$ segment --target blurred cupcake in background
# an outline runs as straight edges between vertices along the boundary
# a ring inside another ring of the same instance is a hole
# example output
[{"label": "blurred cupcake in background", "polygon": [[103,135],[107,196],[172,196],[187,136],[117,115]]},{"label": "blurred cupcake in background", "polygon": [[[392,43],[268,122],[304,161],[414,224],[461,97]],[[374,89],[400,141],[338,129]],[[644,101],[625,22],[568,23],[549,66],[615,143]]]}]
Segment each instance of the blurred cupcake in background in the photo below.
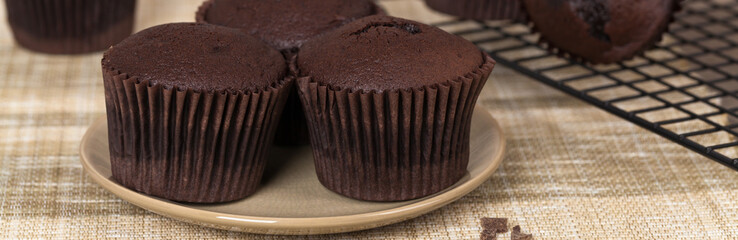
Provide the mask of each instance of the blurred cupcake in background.
[{"label": "blurred cupcake in background", "polygon": [[505,20],[526,21],[526,14],[523,9],[521,0],[425,0],[427,6],[437,11],[448,14],[464,18],[482,21],[485,20]]},{"label": "blurred cupcake in background", "polygon": [[38,52],[54,54],[78,54],[99,51],[106,49],[130,35],[133,29],[134,13],[136,0],[5,0],[9,25],[18,44],[23,47]]}]

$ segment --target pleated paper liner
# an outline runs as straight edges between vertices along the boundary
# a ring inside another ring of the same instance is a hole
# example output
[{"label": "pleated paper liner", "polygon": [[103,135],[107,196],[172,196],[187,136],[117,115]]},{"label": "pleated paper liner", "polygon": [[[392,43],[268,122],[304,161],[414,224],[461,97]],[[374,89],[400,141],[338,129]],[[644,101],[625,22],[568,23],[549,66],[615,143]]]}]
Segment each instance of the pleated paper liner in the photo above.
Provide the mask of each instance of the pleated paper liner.
[{"label": "pleated paper liner", "polygon": [[526,14],[522,6],[522,0],[426,0],[426,4],[432,9],[452,15],[475,20],[512,20],[522,22],[526,20]]},{"label": "pleated paper liner", "polygon": [[92,52],[106,49],[130,35],[133,29],[135,0],[6,0],[9,24],[15,38],[19,45],[34,51],[53,54],[75,54]]},{"label": "pleated paper liner", "polygon": [[285,101],[294,79],[288,78],[257,92],[201,92],[168,88],[137,79],[103,66],[112,174],[115,180],[124,186],[143,193],[176,201],[206,203],[223,202],[241,199],[250,195],[257,189],[265,167],[265,160]]},{"label": "pleated paper liner", "polygon": [[[683,9],[681,5],[684,0],[671,0],[672,4],[672,13],[664,23],[658,27],[658,33],[653,35],[639,51],[635,51],[623,57],[618,61],[616,62],[629,60],[637,56],[642,56],[644,52],[653,49],[663,38],[663,34],[667,32],[670,24],[674,22],[674,15]],[[591,64],[608,64],[613,62],[600,61],[586,58],[579,55],[557,45],[548,39],[545,35],[541,33],[538,42],[539,45],[546,48],[550,52],[562,57],[566,57],[580,63]],[[535,33],[540,33],[539,27],[528,18],[529,25],[533,27],[530,29]]]},{"label": "pleated paper liner", "polygon": [[[309,144],[309,134],[307,126],[307,122],[304,111],[300,102],[296,87],[293,87],[286,102],[275,136],[274,144],[282,146],[297,146]],[[289,62],[290,74],[296,77],[299,72],[296,66],[296,58],[299,51],[298,49],[291,49],[289,50],[283,50],[282,53]]]},{"label": "pleated paper liner", "polygon": [[347,89],[339,89],[317,83],[308,77],[298,79],[299,94],[306,111],[318,178],[323,185],[333,191],[355,199],[377,201],[398,201],[418,198],[438,192],[454,184],[465,174],[469,156],[470,121],[477,98],[495,64],[493,60],[485,54],[485,62],[476,71],[447,82],[415,89],[379,92],[352,91]]}]

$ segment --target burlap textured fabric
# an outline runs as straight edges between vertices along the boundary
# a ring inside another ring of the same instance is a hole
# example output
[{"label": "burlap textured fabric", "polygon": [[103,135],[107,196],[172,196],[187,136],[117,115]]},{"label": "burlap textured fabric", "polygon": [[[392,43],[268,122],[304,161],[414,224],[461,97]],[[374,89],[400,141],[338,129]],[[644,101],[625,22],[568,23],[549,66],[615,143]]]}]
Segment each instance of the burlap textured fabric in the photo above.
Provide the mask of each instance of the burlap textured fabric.
[{"label": "burlap textured fabric", "polygon": [[[506,130],[508,149],[504,162],[489,181],[457,202],[418,218],[373,230],[328,236],[292,237],[255,235],[216,230],[180,222],[151,213],[122,201],[93,182],[85,175],[79,162],[78,149],[81,137],[94,119],[104,115],[105,105],[100,68],[101,53],[73,57],[38,55],[22,49],[14,44],[5,20],[5,9],[0,5],[0,86],[0,238],[141,238],[349,239],[478,239],[482,229],[479,222],[480,217],[508,217],[510,226],[518,225],[538,239],[738,239],[738,173],[625,121],[498,65],[478,102],[489,109]],[[140,0],[137,29],[171,21],[192,21],[200,0]],[[380,2],[390,14],[430,22],[443,18],[428,11],[420,0],[389,0]],[[508,233],[498,238],[510,239]]]}]

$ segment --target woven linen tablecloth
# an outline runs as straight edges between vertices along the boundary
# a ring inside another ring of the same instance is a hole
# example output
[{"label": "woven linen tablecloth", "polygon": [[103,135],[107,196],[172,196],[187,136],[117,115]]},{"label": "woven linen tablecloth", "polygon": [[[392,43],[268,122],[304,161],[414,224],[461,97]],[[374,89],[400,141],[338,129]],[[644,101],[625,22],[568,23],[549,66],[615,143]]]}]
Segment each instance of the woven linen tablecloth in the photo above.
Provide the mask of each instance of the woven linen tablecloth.
[{"label": "woven linen tablecloth", "polygon": [[[523,76],[503,66],[497,66],[483,92],[479,103],[489,110],[506,131],[508,148],[504,161],[492,178],[476,190],[450,205],[412,220],[371,230],[344,234],[304,237],[255,235],[217,230],[172,220],[134,206],[109,193],[93,182],[83,171],[78,154],[80,140],[90,124],[104,114],[104,98],[100,67],[101,53],[78,56],[54,56],[32,53],[15,45],[7,25],[4,5],[0,5],[0,103],[0,238],[168,238],[327,239],[478,239],[480,234],[479,217],[502,217],[510,219],[511,226],[518,225],[538,239],[738,239],[738,173],[627,122]],[[137,30],[162,23],[192,20],[200,0],[140,0],[137,12]],[[381,1],[390,14],[427,22],[439,21],[449,17],[431,13],[419,0]],[[498,237],[509,240],[509,233]]]}]

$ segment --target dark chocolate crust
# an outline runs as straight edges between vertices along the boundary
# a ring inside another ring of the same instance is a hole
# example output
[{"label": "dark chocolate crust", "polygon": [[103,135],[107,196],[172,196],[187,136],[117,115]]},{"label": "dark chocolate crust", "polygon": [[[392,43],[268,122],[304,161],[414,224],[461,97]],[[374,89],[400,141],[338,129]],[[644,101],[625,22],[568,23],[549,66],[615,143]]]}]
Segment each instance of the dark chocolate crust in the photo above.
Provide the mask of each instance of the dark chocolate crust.
[{"label": "dark chocolate crust", "polygon": [[563,54],[567,54],[577,60],[593,63],[612,63],[630,59],[658,42],[672,20],[674,12],[679,10],[681,0],[645,0],[639,1],[607,0],[522,0],[530,20],[534,25],[534,30],[541,33],[541,42]]},{"label": "dark chocolate crust", "polygon": [[[137,34],[131,41],[117,45],[104,54],[102,65],[106,104],[109,146],[113,178],[122,185],[137,191],[174,201],[208,203],[232,201],[246,197],[256,191],[265,167],[265,160],[275,132],[277,123],[293,82],[289,77],[280,79],[285,69],[272,71],[244,68],[238,64],[267,63],[282,58],[277,51],[268,47],[262,42],[239,31],[217,26],[191,23],[177,23],[152,28]],[[151,64],[166,69],[152,69]],[[220,48],[212,53],[214,44]],[[205,76],[214,80],[206,82]],[[248,85],[240,82],[254,81]],[[222,66],[212,66],[213,62]]]},{"label": "dark chocolate crust", "polygon": [[505,20],[526,21],[526,14],[522,7],[522,2],[519,0],[425,0],[426,4],[431,8],[437,11],[464,18],[478,20]]},{"label": "dark chocolate crust", "polygon": [[196,21],[243,29],[248,33],[258,37],[273,47],[282,50],[300,47],[304,42],[313,37],[331,30],[359,18],[383,12],[370,0],[208,0],[200,8],[196,16]]},{"label": "dark chocolate crust", "polygon": [[189,89],[200,91],[258,91],[270,86],[285,77],[287,73],[287,66],[279,52],[267,46],[257,39],[236,29],[201,23],[174,23],[156,26],[137,33],[106,51],[103,64],[153,84],[160,84],[168,88]]},{"label": "dark chocolate crust", "polygon": [[494,60],[470,43],[436,28],[415,22],[396,18],[371,16],[348,24],[330,33],[313,39],[304,45],[298,59],[301,77],[297,81],[299,94],[308,122],[318,178],[328,189],[351,198],[374,201],[398,201],[419,198],[441,191],[457,182],[466,172],[469,154],[469,132],[472,113],[478,96],[494,66]]},{"label": "dark chocolate crust", "polygon": [[8,21],[16,41],[20,46],[34,51],[53,54],[78,54],[98,51],[106,49],[130,35],[133,28],[134,12],[136,0],[58,0],[54,1],[36,0],[5,0],[8,17]]},{"label": "dark chocolate crust", "polygon": [[448,81],[473,71],[483,64],[483,56],[475,45],[457,36],[447,33],[440,29],[413,21],[386,16],[370,16],[345,25],[335,31],[319,36],[308,42],[301,48],[297,63],[301,76],[310,76],[314,81],[336,88],[379,92],[393,90],[419,88]]}]

